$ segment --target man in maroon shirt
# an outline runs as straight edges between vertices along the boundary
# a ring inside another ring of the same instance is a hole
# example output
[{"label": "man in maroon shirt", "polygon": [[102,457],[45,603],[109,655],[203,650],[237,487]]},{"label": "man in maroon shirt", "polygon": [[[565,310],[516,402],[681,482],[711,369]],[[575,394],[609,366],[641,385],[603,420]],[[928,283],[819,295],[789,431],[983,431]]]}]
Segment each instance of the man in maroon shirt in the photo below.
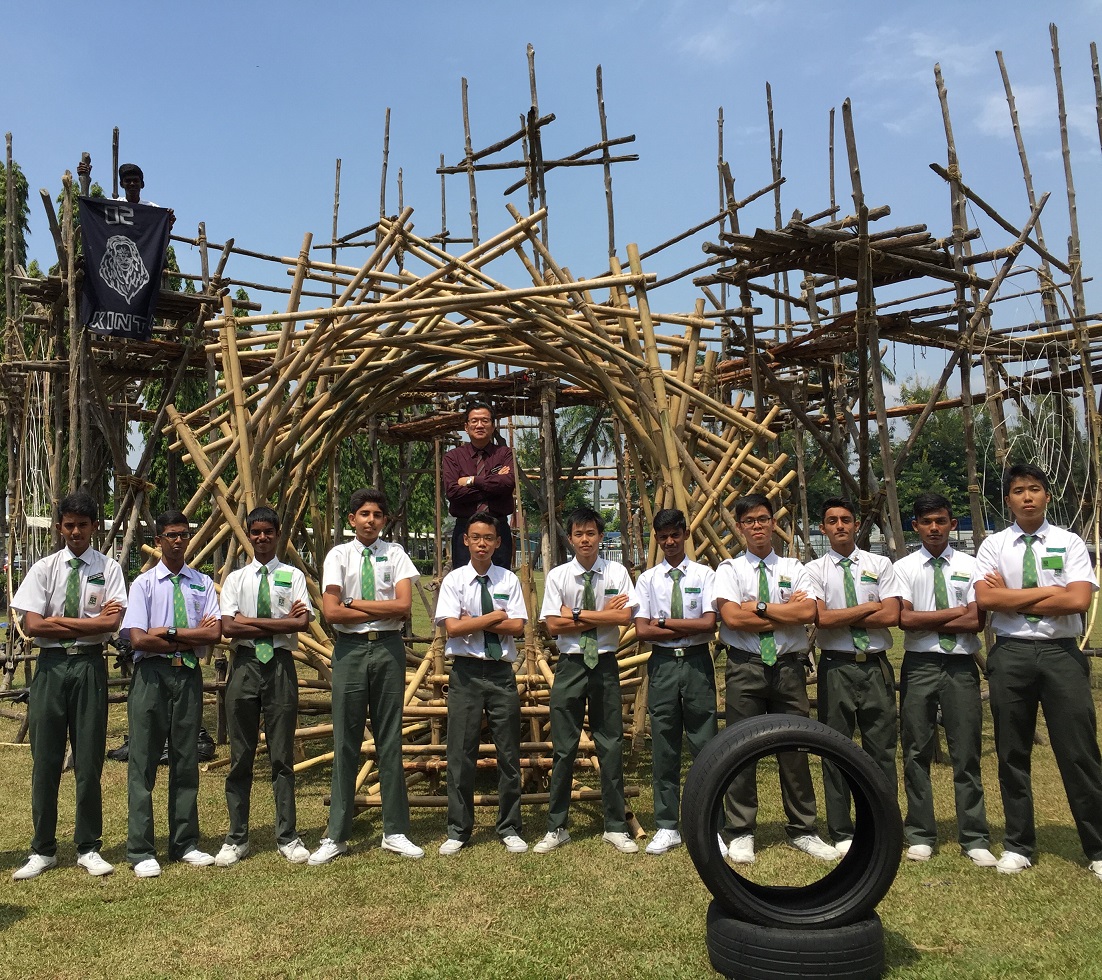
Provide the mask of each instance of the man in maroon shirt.
[{"label": "man in maroon shirt", "polygon": [[485,510],[495,517],[501,541],[493,556],[493,563],[511,569],[513,552],[511,530],[507,519],[514,511],[515,472],[512,450],[496,436],[494,412],[488,403],[477,401],[467,406],[465,428],[470,441],[445,453],[442,465],[444,485],[450,513],[456,519],[452,537],[452,568],[459,568],[470,561],[469,551],[463,541],[469,519],[476,511]]}]

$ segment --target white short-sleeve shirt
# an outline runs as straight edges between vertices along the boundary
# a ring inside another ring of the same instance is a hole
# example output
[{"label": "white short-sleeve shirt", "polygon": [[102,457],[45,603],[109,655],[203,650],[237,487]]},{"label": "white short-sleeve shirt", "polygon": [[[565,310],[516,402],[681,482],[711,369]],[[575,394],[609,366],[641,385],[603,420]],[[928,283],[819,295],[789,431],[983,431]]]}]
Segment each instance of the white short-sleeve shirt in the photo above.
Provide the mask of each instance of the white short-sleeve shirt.
[{"label": "white short-sleeve shirt", "polygon": [[[71,559],[79,557],[80,591],[79,618],[90,618],[98,615],[103,605],[112,600],[125,606],[127,602],[126,586],[122,569],[117,561],[91,548],[87,548],[81,556],[75,556],[67,546],[58,551],[34,563],[13,597],[12,607],[22,613],[33,612],[46,618],[65,616],[65,598]],[[103,645],[111,634],[96,634],[82,637],[74,641],[74,646]],[[34,644],[39,647],[60,646],[61,640],[45,637],[34,637]]]},{"label": "white short-sleeve shirt", "polygon": [[[855,588],[857,603],[876,602],[899,595],[889,558],[855,548],[848,557],[852,563],[850,569]],[[824,601],[828,609],[842,609],[847,607],[844,585],[844,571],[840,563],[844,557],[832,549],[825,555],[807,564],[816,597]],[[855,651],[852,634],[849,627],[824,629],[820,627],[817,637],[818,647],[823,650],[844,652]],[[890,649],[893,641],[890,631],[885,628],[867,629],[869,640],[868,653],[877,653]]]},{"label": "white short-sleeve shirt", "polygon": [[[274,558],[265,566],[255,559],[248,565],[230,573],[222,587],[220,598],[220,611],[223,618],[233,618],[238,612],[254,619],[257,615],[257,603],[262,569],[267,568],[269,573],[269,593],[272,618],[287,618],[295,601],[301,601],[308,607],[310,619],[314,616],[305,577],[300,569]],[[273,648],[294,651],[298,645],[298,632],[293,631],[285,634],[273,634]],[[252,646],[255,641],[235,639],[231,643],[235,650],[239,645]]]},{"label": "white short-sleeve shirt", "polygon": [[[771,551],[764,559],[746,552],[720,563],[716,573],[715,593],[717,601],[722,599],[752,605],[759,601],[760,563],[764,561],[770,596],[768,602],[783,603],[795,592],[804,591],[813,599],[815,595],[806,567],[794,558],[782,557]],[[806,626],[798,624],[776,624],[773,630],[778,655],[807,651],[809,644]],[[733,630],[721,622],[720,639],[734,649],[757,654],[760,649],[760,633]]]},{"label": "white short-sleeve shirt", "polygon": [[[1032,544],[1039,586],[1065,586],[1072,582],[1086,581],[1097,591],[1098,583],[1085,543],[1079,535],[1051,524],[1046,520],[1037,530]],[[1024,532],[1016,523],[1009,528],[988,537],[982,542],[976,556],[975,578],[978,582],[989,572],[998,570],[1008,588],[1021,588],[1025,549]],[[990,614],[990,624],[996,635],[1028,639],[1062,639],[1079,637],[1083,630],[1083,617],[1078,614],[1063,616],[1045,616],[1037,622],[1030,622],[1023,614],[995,611]]]},{"label": "white short-sleeve shirt", "polygon": [[[715,612],[715,598],[714,593],[715,571],[708,566],[686,558],[676,567],[683,573],[680,583],[682,595],[683,617],[687,619],[697,619],[709,612]],[[661,563],[641,574],[636,584],[636,592],[639,600],[638,617],[649,619],[671,616],[673,581],[670,574],[674,569],[664,558]],[[710,643],[714,637],[714,632],[703,632],[672,640],[652,642],[655,647],[680,648]]]},{"label": "white short-sleeve shirt", "polygon": [[[584,574],[587,570],[575,558],[552,569],[547,576],[540,620],[545,622],[548,616],[560,616],[563,605],[570,609],[583,606]],[[620,563],[598,558],[592,567],[596,612],[604,609],[607,601],[620,594],[628,596],[627,610],[633,619],[639,604],[635,589],[626,568]],[[619,627],[611,625],[597,628],[598,649],[600,653],[613,652],[618,648],[621,632]],[[581,631],[560,633],[556,638],[556,645],[562,654],[578,654],[582,653],[580,643]]]},{"label": "white short-sleeve shirt", "polygon": [[[441,583],[436,610],[436,623],[441,626],[447,618],[459,618],[464,611],[473,618],[483,615],[481,585],[478,580],[479,572],[469,563],[447,574]],[[486,573],[492,603],[495,610],[505,610],[508,619],[527,620],[528,616],[520,581],[511,570],[492,564]],[[449,637],[446,642],[446,655],[486,659],[484,632],[478,629],[471,634]],[[504,660],[512,662],[518,657],[515,637],[501,633],[499,637]]]},{"label": "white short-sleeve shirt", "polygon": [[[924,546],[894,563],[893,570],[900,599],[910,602],[913,609],[919,612],[933,611],[937,609],[934,589],[935,573],[932,556]],[[975,599],[974,580],[975,559],[966,553],[947,547],[940,556],[947,562],[942,571],[946,585],[948,606],[952,608],[968,606]],[[977,634],[969,633],[952,634],[956,641],[953,651],[945,651],[940,645],[940,635],[936,630],[904,630],[904,650],[919,653],[946,653],[968,656],[979,651],[981,643]]]},{"label": "white short-sleeve shirt", "polygon": [[[361,569],[365,546],[357,538],[329,550],[323,565],[323,592],[333,585],[341,588],[341,599],[361,599]],[[369,548],[374,564],[375,598],[379,601],[394,600],[396,584],[404,579],[419,579],[419,573],[403,548],[398,544],[377,539]],[[404,619],[386,619],[351,625],[345,624],[333,625],[335,631],[349,633],[365,633],[372,630],[391,631],[403,629]]]}]

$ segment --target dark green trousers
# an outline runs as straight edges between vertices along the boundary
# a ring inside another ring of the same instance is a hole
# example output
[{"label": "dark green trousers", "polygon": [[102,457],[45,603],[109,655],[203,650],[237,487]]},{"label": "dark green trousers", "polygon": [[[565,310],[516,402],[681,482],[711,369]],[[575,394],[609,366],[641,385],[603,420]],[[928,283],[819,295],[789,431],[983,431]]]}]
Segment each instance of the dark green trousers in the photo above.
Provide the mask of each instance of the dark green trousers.
[{"label": "dark green trousers", "polygon": [[627,832],[622,755],[622,706],[618,664],[613,652],[599,654],[597,667],[586,667],[582,655],[561,655],[558,660],[550,698],[550,720],[553,749],[553,764],[549,787],[548,831],[566,828],[575,763],[587,706],[591,732],[600,769],[605,832]]},{"label": "dark green trousers", "polygon": [[97,646],[90,652],[69,655],[66,650],[44,648],[39,651],[36,671],[31,685],[28,712],[29,733],[32,752],[32,852],[46,857],[55,856],[57,849],[58,796],[65,755],[67,738],[71,741],[74,755],[76,801],[74,838],[79,854],[99,850],[102,844],[102,805],[101,776],[105,751],[107,720],[107,673],[101,647]]},{"label": "dark green trousers", "polygon": [[294,784],[294,737],[298,708],[298,683],[292,653],[278,648],[268,663],[260,664],[252,647],[240,647],[233,654],[226,691],[226,704],[231,763],[225,787],[229,821],[226,843],[241,844],[248,842],[250,802],[261,717],[263,717],[275,805],[275,826],[277,845],[289,844],[297,838]]},{"label": "dark green trousers", "polygon": [[499,804],[496,831],[499,838],[521,834],[520,705],[513,667],[511,663],[460,656],[453,661],[447,699],[447,834],[450,839],[469,841],[474,825],[474,788],[478,753],[484,713],[496,751]]},{"label": "dark green trousers", "polygon": [[[781,655],[773,666],[765,666],[759,656],[728,647],[725,676],[726,696],[725,722],[730,725],[740,720],[770,713],[809,716],[809,703],[806,687],[806,671],[803,660],[795,654]],[[777,753],[782,803],[786,817],[786,832],[791,839],[816,833],[816,803],[807,754],[799,752]],[[725,795],[726,833],[730,838],[754,833],[757,817],[758,803],[756,767],[748,766],[739,771],[732,780]]]},{"label": "dark green trousers", "polygon": [[934,846],[937,841],[937,828],[930,775],[930,768],[937,742],[937,712],[940,704],[952,768],[959,843],[964,850],[989,847],[990,840],[980,768],[982,709],[978,669],[972,656],[907,651],[904,656],[900,678],[900,719],[904,785],[907,799],[907,812],[904,825],[907,843]]},{"label": "dark green trousers", "polygon": [[[856,729],[861,731],[861,747],[880,767],[893,785],[899,785],[896,765],[897,725],[893,671],[884,654],[872,655],[863,663],[852,661],[852,654],[837,655],[823,650],[818,663],[818,720],[852,738]],[[852,839],[854,831],[849,786],[841,772],[829,761],[823,760],[824,791],[828,830],[833,841]]]},{"label": "dark green trousers", "polygon": [[1038,705],[1043,708],[1052,747],[1084,851],[1089,861],[1102,860],[1102,766],[1097,735],[1096,716],[1090,685],[1090,664],[1072,639],[1037,641],[999,637],[987,660],[1001,792],[1006,824],[1004,849],[1032,858],[1036,844],[1031,774],[1031,760]]},{"label": "dark green trousers", "polygon": [[355,808],[354,795],[369,709],[380,778],[384,835],[408,834],[410,824],[407,788],[402,763],[402,722],[405,679],[405,645],[400,632],[387,633],[372,642],[366,635],[338,632],[335,639],[332,664],[332,714],[334,729],[334,761],[332,773],[330,813],[327,836],[334,841],[345,842],[349,839]]},{"label": "dark green trousers", "polygon": [[717,717],[715,672],[709,646],[691,648],[694,652],[679,658],[666,648],[653,646],[648,664],[648,708],[651,722],[652,776],[655,822],[658,828],[674,829],[678,828],[680,807],[681,763],[683,739],[687,742],[691,758],[695,759],[701,749],[717,732]]},{"label": "dark green trousers", "polygon": [[155,784],[158,764],[167,738],[169,755],[168,789],[169,859],[178,859],[198,844],[199,828],[197,803],[199,782],[197,737],[202,720],[202,676],[199,668],[173,667],[168,657],[142,657],[135,665],[128,696],[129,751],[128,774],[128,826],[127,859],[132,865],[156,856],[152,794]]}]

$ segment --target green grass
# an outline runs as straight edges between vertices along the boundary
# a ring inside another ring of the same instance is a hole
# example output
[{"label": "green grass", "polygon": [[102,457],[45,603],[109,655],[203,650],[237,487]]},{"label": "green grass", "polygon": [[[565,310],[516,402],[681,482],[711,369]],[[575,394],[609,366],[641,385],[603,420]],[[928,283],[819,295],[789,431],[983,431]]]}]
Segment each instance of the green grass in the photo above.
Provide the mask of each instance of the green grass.
[{"label": "green grass", "polygon": [[[125,765],[105,763],[105,857],[117,865],[116,874],[96,880],[74,867],[72,774],[62,777],[59,868],[29,882],[13,883],[6,876],[24,859],[29,838],[30,749],[0,747],[0,792],[5,818],[0,824],[0,937],[0,977],[257,977],[502,978],[698,978],[712,975],[704,947],[704,917],[709,898],[683,847],[661,857],[620,855],[600,840],[600,807],[594,803],[573,805],[572,843],[551,855],[508,855],[493,837],[493,811],[479,810],[474,846],[449,859],[435,854],[445,830],[442,810],[415,810],[411,836],[429,852],[423,861],[407,861],[379,850],[379,815],[370,811],[355,819],[352,854],[323,869],[288,865],[275,853],[271,793],[261,772],[253,791],[252,854],[234,869],[197,869],[170,863],[159,879],[138,881],[125,865]],[[1033,755],[1040,855],[1034,869],[1014,877],[971,867],[953,843],[951,774],[947,766],[934,766],[941,850],[925,865],[905,862],[881,909],[892,978],[1102,977],[1102,884],[1087,872],[1049,747],[1039,745]],[[762,812],[755,877],[792,884],[805,880],[819,866],[783,845],[775,778],[767,771],[760,777]],[[299,777],[299,829],[311,848],[324,833],[329,773],[323,766]],[[203,846],[216,850],[226,829],[222,769],[201,774],[200,819]],[[646,828],[653,829],[648,751],[629,761],[626,780],[642,792],[631,804]],[[999,839],[1002,823],[989,714],[984,731],[984,778],[993,837]],[[545,807],[525,808],[525,837],[534,842],[545,831]],[[156,792],[157,827],[162,856],[167,778],[163,769]],[[111,707],[109,747],[118,745],[127,725],[123,706]],[[0,719],[0,741],[13,737],[16,723]],[[205,723],[214,730],[214,708],[208,705]]]}]

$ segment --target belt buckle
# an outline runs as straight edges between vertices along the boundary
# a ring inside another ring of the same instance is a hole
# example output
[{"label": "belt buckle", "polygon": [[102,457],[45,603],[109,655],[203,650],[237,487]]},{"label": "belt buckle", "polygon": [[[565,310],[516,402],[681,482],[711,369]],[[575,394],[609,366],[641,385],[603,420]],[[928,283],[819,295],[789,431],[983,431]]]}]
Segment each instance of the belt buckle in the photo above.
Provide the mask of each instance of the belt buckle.
[{"label": "belt buckle", "polygon": [[681,647],[673,648],[673,654],[676,659],[680,659],[684,658],[685,654],[685,648]]},{"label": "belt buckle", "polygon": [[379,637],[380,631],[376,630],[367,630],[367,637],[370,642],[377,641]]},{"label": "belt buckle", "polygon": [[855,655],[855,663],[865,663],[869,659],[869,655],[864,652],[857,652]]},{"label": "belt buckle", "polygon": [[170,662],[173,667],[181,667],[183,664],[182,656],[178,654],[171,656]]}]

